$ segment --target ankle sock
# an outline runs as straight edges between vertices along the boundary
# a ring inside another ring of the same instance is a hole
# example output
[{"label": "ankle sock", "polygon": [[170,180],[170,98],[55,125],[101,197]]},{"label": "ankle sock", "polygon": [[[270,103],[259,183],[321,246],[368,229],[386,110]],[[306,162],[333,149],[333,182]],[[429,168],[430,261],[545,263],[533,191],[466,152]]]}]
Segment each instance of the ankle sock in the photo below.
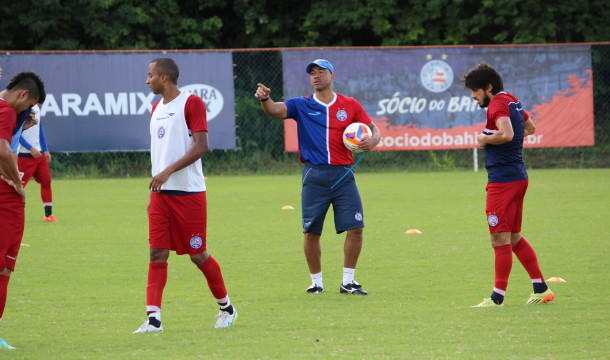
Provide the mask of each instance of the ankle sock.
[{"label": "ankle sock", "polygon": [[223,307],[225,308],[221,307],[220,310],[228,313],[232,315],[234,313],[234,309],[232,305],[227,305],[229,306]]}]

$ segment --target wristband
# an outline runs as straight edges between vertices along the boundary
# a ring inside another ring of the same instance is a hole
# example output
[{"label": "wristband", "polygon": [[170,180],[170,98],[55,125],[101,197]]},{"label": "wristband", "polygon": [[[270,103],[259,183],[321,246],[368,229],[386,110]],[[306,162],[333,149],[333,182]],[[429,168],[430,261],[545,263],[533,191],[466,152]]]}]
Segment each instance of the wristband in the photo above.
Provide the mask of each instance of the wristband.
[{"label": "wristband", "polygon": [[269,98],[268,96],[267,98],[263,99],[259,99],[260,102],[264,102],[270,99]]}]

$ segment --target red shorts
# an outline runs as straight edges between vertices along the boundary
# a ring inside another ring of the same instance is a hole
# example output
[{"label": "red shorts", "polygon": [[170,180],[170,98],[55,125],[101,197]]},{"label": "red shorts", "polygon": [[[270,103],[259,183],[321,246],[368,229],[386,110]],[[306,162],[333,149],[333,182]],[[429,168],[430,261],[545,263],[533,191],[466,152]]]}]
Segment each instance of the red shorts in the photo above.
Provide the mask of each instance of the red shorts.
[{"label": "red shorts", "polygon": [[524,198],[528,185],[528,179],[519,181],[503,183],[488,183],[486,189],[487,193],[486,204],[486,214],[490,233],[505,232],[517,233],[521,231]]},{"label": "red shorts", "polygon": [[179,255],[185,254],[194,255],[206,251],[207,204],[205,192],[186,195],[174,195],[152,192],[148,216],[149,220],[149,238],[150,248],[159,249],[167,249],[175,251]]},{"label": "red shorts", "polygon": [[43,155],[37,158],[31,157],[18,157],[18,165],[19,171],[24,173],[22,180],[22,182],[25,186],[33,176],[36,181],[41,184],[49,184],[51,181],[51,176],[49,167],[48,162],[46,156]]},{"label": "red shorts", "polygon": [[0,192],[0,269],[8,268],[13,271],[15,270],[15,265],[24,232],[24,226],[25,218],[24,214],[25,204],[21,196],[14,191],[10,192]]}]

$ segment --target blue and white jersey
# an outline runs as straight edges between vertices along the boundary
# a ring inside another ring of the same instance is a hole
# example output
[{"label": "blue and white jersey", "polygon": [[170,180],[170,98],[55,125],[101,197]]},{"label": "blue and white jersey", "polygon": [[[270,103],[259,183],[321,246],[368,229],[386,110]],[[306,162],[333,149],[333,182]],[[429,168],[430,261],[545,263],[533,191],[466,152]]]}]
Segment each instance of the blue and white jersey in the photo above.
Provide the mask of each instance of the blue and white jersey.
[{"label": "blue and white jersey", "polygon": [[489,135],[498,131],[496,124],[497,120],[503,117],[509,117],[511,122],[514,134],[513,139],[506,143],[498,145],[487,144],[484,148],[486,169],[488,173],[488,182],[497,183],[513,182],[527,179],[528,177],[525,164],[522,157],[522,150],[524,137],[525,123],[529,118],[529,115],[524,111],[520,102],[516,97],[511,94],[504,92],[499,92],[491,101],[488,106],[486,127],[483,133]]},{"label": "blue and white jersey", "polygon": [[352,98],[336,93],[333,100],[328,104],[323,103],[313,94],[305,97],[297,97],[286,100],[287,112],[287,118],[293,118],[297,123],[299,150],[299,156],[301,161],[315,164],[348,165],[353,163],[352,152],[343,145],[343,133],[346,127],[352,123],[359,122],[370,125],[372,121],[359,102]]}]

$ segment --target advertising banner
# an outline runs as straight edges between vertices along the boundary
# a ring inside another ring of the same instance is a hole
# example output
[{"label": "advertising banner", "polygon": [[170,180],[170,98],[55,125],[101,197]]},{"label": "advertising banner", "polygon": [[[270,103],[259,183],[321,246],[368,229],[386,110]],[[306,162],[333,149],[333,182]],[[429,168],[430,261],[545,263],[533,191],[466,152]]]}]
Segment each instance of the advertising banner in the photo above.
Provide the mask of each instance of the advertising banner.
[{"label": "advertising banner", "polygon": [[235,149],[235,133],[234,94],[232,56],[231,52],[182,52],[162,53],[36,53],[0,55],[4,72],[0,85],[3,89],[16,73],[26,70],[33,71],[40,75],[45,84],[47,96],[41,110],[42,120],[50,151],[61,152],[114,151],[150,150],[150,136],[149,125],[152,105],[162,96],[153,94],[146,84],[148,65],[151,60],[160,57],[172,57],[178,65],[180,72],[178,84],[182,91],[188,91],[201,97],[206,104],[210,146],[214,149]]},{"label": "advertising banner", "polygon": [[[284,99],[313,94],[305,68],[312,61],[319,58],[328,59],[333,65],[336,76],[333,86],[334,91],[358,100],[381,131],[382,139],[376,150],[421,150],[477,148],[476,137],[485,127],[486,109],[481,109],[463,84],[462,77],[472,68],[483,61],[495,67],[503,78],[505,90],[519,98],[525,109],[530,112],[537,128],[535,134],[527,137],[524,142],[525,147],[594,146],[593,94],[591,52],[590,45],[558,45],[554,46],[512,46],[450,47],[387,49],[307,49],[283,50]],[[296,123],[292,120],[285,120],[285,150],[297,151]]]}]

